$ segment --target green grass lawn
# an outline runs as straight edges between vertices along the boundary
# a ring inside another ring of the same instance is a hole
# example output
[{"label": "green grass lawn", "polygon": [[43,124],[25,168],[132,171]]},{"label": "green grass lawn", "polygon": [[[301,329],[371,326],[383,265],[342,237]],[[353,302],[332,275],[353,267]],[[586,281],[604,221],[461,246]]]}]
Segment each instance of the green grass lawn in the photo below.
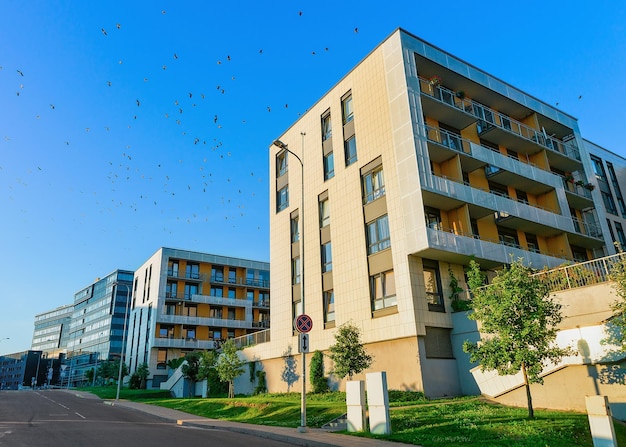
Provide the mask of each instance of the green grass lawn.
[{"label": "green grass lawn", "polygon": [[[502,406],[477,398],[460,398],[429,401],[419,393],[390,391],[390,411],[392,435],[378,438],[425,446],[466,447],[470,445],[538,447],[592,446],[587,416],[583,413],[535,409],[535,420],[527,420],[527,409]],[[300,393],[228,398],[190,399],[169,399],[167,392],[123,389],[120,397],[175,409],[199,416],[265,425],[296,427],[300,425]],[[321,395],[307,394],[307,426],[318,427],[346,412],[345,393],[329,393]],[[103,398],[115,398],[116,389],[106,388],[84,388]],[[626,445],[626,426],[615,424],[619,445]],[[367,433],[358,433],[357,436],[378,437]]]}]

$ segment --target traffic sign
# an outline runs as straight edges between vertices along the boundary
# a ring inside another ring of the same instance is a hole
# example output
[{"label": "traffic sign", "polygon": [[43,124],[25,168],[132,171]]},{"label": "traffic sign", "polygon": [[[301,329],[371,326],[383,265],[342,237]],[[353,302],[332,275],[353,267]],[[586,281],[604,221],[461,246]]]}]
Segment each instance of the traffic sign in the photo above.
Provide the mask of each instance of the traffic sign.
[{"label": "traffic sign", "polygon": [[308,353],[309,351],[309,335],[304,333],[300,333],[299,336],[299,353]]},{"label": "traffic sign", "polygon": [[301,333],[307,333],[312,330],[313,325],[311,317],[305,314],[300,314],[294,321],[294,326],[296,330]]}]

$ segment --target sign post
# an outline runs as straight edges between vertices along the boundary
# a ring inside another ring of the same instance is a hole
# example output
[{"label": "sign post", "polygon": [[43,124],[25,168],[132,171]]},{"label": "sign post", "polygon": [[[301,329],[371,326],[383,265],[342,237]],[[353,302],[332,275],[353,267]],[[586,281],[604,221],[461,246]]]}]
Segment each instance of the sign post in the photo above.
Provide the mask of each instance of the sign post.
[{"label": "sign post", "polygon": [[308,333],[312,329],[313,325],[311,317],[305,314],[302,314],[294,319],[294,327],[299,334],[299,351],[301,352],[302,366],[302,377],[301,400],[301,427],[299,427],[299,431],[306,432],[306,354],[309,349],[309,338]]}]

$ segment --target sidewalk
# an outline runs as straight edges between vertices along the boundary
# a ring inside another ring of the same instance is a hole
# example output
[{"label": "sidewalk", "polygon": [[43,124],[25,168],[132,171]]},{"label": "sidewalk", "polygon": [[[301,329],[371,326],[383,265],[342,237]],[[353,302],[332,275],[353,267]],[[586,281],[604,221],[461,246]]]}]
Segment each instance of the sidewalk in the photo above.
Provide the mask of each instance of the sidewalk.
[{"label": "sidewalk", "polygon": [[121,406],[150,414],[181,425],[209,429],[217,429],[241,433],[259,437],[281,441],[294,445],[316,447],[330,447],[334,446],[343,447],[400,447],[407,446],[416,447],[412,444],[407,444],[360,437],[329,432],[316,428],[308,428],[307,433],[300,433],[294,428],[257,425],[198,417],[181,411],[142,403],[121,400],[119,401],[105,401],[105,403],[114,406]]}]

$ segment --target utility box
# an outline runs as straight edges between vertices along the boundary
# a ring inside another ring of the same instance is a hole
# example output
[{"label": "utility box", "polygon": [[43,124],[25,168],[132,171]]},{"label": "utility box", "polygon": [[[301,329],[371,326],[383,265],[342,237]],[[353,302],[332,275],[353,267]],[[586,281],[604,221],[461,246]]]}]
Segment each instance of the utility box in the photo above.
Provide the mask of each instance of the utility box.
[{"label": "utility box", "polygon": [[369,420],[370,432],[374,434],[380,434],[387,435],[391,434],[391,429],[389,413],[389,402],[386,375],[386,372],[381,372],[370,373],[366,374],[367,390],[367,399],[369,414]]},{"label": "utility box", "polygon": [[365,387],[364,381],[346,381],[346,388],[347,420],[347,430],[350,432],[364,431],[366,426]]}]

